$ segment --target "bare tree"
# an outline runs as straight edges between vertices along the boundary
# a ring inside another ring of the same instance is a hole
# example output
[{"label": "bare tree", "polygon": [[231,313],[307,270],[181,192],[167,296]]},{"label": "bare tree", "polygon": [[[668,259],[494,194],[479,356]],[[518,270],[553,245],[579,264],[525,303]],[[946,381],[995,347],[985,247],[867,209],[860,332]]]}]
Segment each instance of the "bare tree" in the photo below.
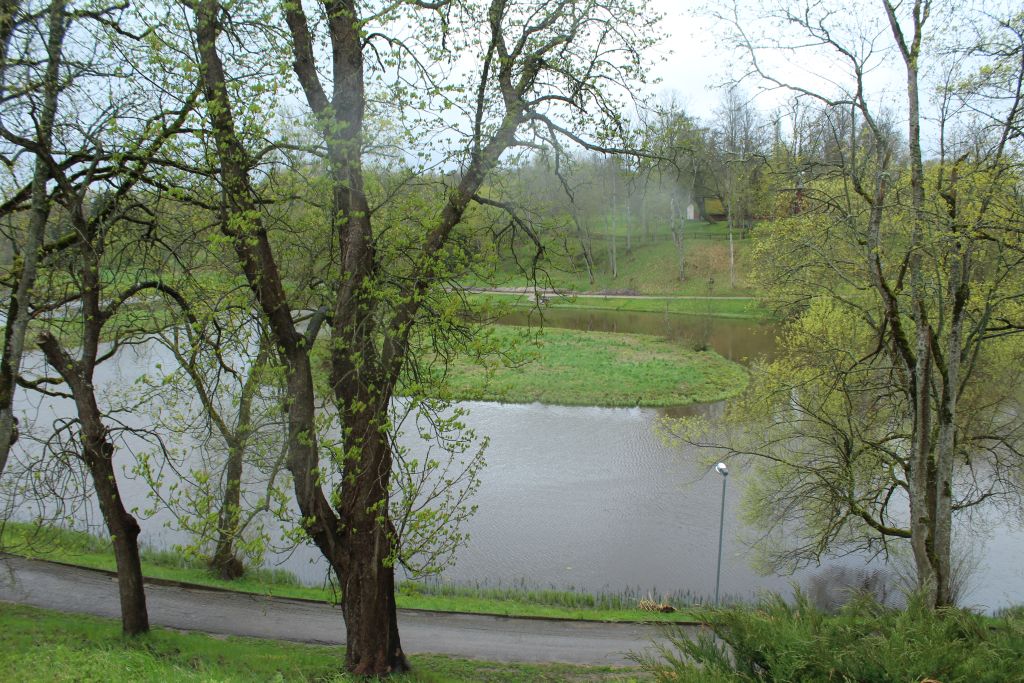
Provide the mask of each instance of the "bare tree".
[{"label": "bare tree", "polygon": [[720,195],[725,202],[728,225],[730,286],[736,288],[734,232],[740,226],[744,234],[750,230],[758,202],[757,198],[761,180],[759,176],[765,160],[765,147],[764,124],[759,114],[747,97],[737,87],[732,87],[724,94],[721,107],[716,114],[719,123],[715,131],[716,145],[716,178]]}]

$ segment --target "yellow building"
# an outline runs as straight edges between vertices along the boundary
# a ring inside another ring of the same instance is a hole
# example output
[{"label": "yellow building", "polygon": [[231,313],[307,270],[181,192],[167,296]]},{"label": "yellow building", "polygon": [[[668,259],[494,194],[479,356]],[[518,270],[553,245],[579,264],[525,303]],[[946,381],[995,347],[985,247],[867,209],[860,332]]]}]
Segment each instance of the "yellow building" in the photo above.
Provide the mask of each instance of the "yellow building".
[{"label": "yellow building", "polygon": [[722,220],[726,218],[726,210],[722,201],[716,197],[704,197],[704,214],[707,219],[712,220]]}]

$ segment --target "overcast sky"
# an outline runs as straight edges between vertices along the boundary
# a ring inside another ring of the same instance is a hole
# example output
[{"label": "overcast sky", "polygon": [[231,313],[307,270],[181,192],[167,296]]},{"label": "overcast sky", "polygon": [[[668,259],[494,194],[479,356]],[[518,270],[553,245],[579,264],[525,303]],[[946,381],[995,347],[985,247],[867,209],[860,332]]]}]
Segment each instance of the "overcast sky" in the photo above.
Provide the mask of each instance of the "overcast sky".
[{"label": "overcast sky", "polygon": [[[710,17],[707,3],[697,0],[648,0],[649,7],[664,15],[663,26],[667,39],[659,51],[664,60],[656,65],[653,75],[662,80],[655,90],[675,94],[687,112],[705,119],[710,118],[722,99],[722,86],[743,73],[745,68],[741,53],[723,40],[725,29],[721,22]],[[837,82],[846,85],[850,82],[843,76],[849,67],[845,60],[837,59],[834,51],[801,49],[799,55],[772,51],[762,52],[759,58],[770,72],[787,80],[824,91],[830,90]],[[890,40],[882,12],[863,10],[858,15],[833,16],[829,22],[835,31],[858,30],[876,37],[872,51],[878,50],[869,75],[869,85],[876,95],[891,100],[891,95],[900,93],[899,83],[902,72],[901,65],[885,57]],[[780,104],[792,94],[781,91],[763,93],[756,79],[746,79],[741,87],[764,112]],[[756,3],[748,2],[744,11],[751,15],[744,29],[756,32],[765,26],[758,21],[762,8]],[[806,44],[806,36],[799,34],[798,44]]]},{"label": "overcast sky", "polygon": [[653,75],[663,81],[655,87],[658,91],[675,93],[686,111],[701,118],[709,118],[721,99],[721,91],[714,88],[732,77],[732,50],[716,45],[715,22],[706,16],[696,16],[692,9],[697,3],[687,0],[649,0],[649,7],[665,16],[663,26],[668,38],[659,51],[666,61],[656,64]]},{"label": "overcast sky", "polygon": [[[658,93],[674,93],[687,112],[705,120],[711,119],[723,96],[723,86],[745,72],[747,67],[744,55],[725,40],[727,26],[709,16],[708,3],[701,0],[648,0],[649,7],[665,16],[662,25],[667,38],[659,53],[665,59],[657,64],[652,75],[662,80],[655,88]],[[866,79],[870,99],[888,108],[901,108],[906,97],[902,63],[894,53],[888,24],[879,6],[861,5],[858,12],[833,14],[829,19],[830,28],[848,47],[871,54]],[[837,87],[850,88],[853,82],[849,62],[831,49],[809,47],[806,34],[794,28],[789,44],[803,46],[794,52],[768,50],[759,52],[759,62],[770,73],[784,80],[824,93],[834,94]],[[795,94],[782,88],[764,92],[765,83],[749,77],[741,86],[763,113],[779,106]],[[772,39],[786,39],[778,30],[778,24],[759,22],[767,8],[757,2],[744,2],[741,11],[748,15],[743,28],[754,36],[761,32]],[[727,12],[724,2],[716,6]],[[776,1],[775,8],[785,4]]]}]

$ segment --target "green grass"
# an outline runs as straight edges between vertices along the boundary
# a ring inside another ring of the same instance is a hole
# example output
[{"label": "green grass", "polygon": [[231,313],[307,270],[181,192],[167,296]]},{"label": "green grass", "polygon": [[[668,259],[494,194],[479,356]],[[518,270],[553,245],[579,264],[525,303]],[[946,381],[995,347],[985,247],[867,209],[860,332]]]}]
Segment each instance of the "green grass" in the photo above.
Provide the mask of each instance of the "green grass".
[{"label": "green grass", "polygon": [[[542,265],[543,271],[539,276],[541,286],[581,292],[595,292],[622,291],[644,295],[753,296],[757,294],[747,280],[752,239],[735,240],[736,276],[735,286],[730,282],[728,241],[721,239],[690,239],[686,246],[684,279],[680,282],[678,253],[671,239],[646,242],[635,239],[632,253],[626,254],[624,240],[620,238],[616,249],[617,275],[613,276],[609,264],[608,244],[602,240],[594,239],[594,280],[591,284],[582,256],[566,256],[561,245],[550,245],[546,250],[549,257]],[[467,280],[465,284],[480,287],[520,287],[531,285],[513,258],[506,256],[498,260],[494,272],[483,279]],[[578,245],[570,245],[575,251],[579,251]]]},{"label": "green grass", "polygon": [[[59,613],[18,605],[0,604],[0,668],[6,680],[26,682],[59,681],[118,683],[124,682],[207,681],[354,681],[342,672],[344,648],[241,638],[217,638],[195,633],[182,633],[161,629],[130,639],[121,635],[119,623],[115,620]],[[415,655],[409,658],[413,671],[396,679],[410,682],[473,681],[587,681],[636,680],[641,676],[635,670],[553,664],[531,665],[482,662],[435,655]]]},{"label": "green grass", "polygon": [[[432,606],[424,608],[437,610],[439,605],[448,605],[450,611],[581,620],[593,620],[593,615],[601,615],[601,621],[630,622],[638,620],[669,623],[694,622],[692,617],[699,597],[688,594],[679,594],[652,596],[631,591],[619,593],[591,593],[532,588],[523,582],[507,586],[469,586],[445,583],[402,582],[398,590],[398,603],[405,606],[419,599]],[[640,600],[652,597],[673,607],[678,611],[670,613],[657,613],[638,611],[637,606]]]},{"label": "green grass", "polygon": [[[534,402],[568,405],[606,406],[671,406],[719,401],[736,395],[746,386],[747,374],[742,367],[710,351],[695,351],[655,336],[577,331],[548,328],[539,333],[517,328],[499,326],[491,329],[495,342],[504,349],[520,343],[526,361],[520,366],[484,366],[469,359],[459,359],[449,370],[449,386],[454,397],[466,400],[483,400],[521,403]],[[536,343],[522,343],[535,335]]]},{"label": "green grass", "polygon": [[[547,298],[544,308],[599,310],[622,312],[638,312],[661,313],[669,315],[688,315],[757,320],[771,319],[771,312],[761,306],[755,298],[743,297],[652,298],[620,296],[568,296],[552,295]],[[533,294],[503,293],[473,293],[472,298],[519,307],[532,307],[536,306]]]},{"label": "green grass", "polygon": [[[480,588],[452,586],[448,584],[427,585],[407,582],[400,585],[397,600],[399,608],[514,616],[616,622],[691,621],[692,617],[686,609],[688,595],[669,601],[683,611],[666,614],[641,611],[636,607],[638,599],[647,596],[595,595],[570,591],[540,591],[521,586],[502,588]],[[337,596],[328,588],[302,586],[294,575],[282,570],[249,570],[242,579],[226,581],[214,577],[200,562],[187,560],[175,552],[142,548],[142,569],[145,576],[154,579],[207,586],[241,592],[335,603]],[[3,525],[0,547],[7,551],[28,557],[67,563],[95,569],[115,571],[115,564],[109,541],[87,533],[17,522],[8,522]]]}]

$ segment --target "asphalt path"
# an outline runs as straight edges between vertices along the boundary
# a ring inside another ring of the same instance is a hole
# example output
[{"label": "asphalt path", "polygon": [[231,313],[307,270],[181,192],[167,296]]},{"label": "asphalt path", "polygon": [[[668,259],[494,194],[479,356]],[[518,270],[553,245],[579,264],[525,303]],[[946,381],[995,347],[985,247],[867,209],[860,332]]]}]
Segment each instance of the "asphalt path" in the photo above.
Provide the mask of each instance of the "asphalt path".
[{"label": "asphalt path", "polygon": [[[407,653],[435,653],[492,661],[519,662],[560,662],[577,664],[621,666],[631,664],[625,654],[650,650],[652,641],[662,635],[661,627],[654,625],[518,618],[399,609],[398,617],[403,647]],[[147,580],[146,591],[150,621],[152,625],[223,635],[232,635],[323,644],[344,643],[344,628],[340,608],[323,603],[270,597]],[[120,616],[116,578],[106,572],[6,555],[0,557],[0,600],[50,609],[116,618]]]}]

